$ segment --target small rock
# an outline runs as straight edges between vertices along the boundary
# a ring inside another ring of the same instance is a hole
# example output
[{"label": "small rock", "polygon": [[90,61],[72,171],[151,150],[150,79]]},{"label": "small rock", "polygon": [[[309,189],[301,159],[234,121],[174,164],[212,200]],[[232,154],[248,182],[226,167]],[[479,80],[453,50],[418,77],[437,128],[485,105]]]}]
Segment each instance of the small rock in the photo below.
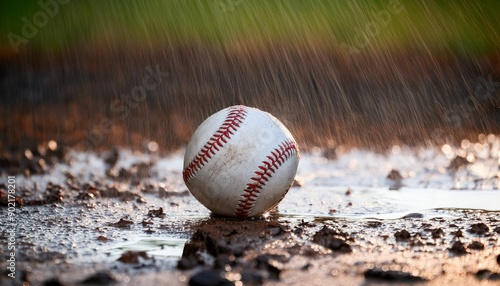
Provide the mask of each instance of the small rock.
[{"label": "small rock", "polygon": [[[268,279],[276,281],[280,281],[280,276],[281,270],[275,264],[277,263],[273,263],[272,259],[273,258],[269,255],[264,254],[259,256],[256,259],[257,268],[267,271],[268,275]],[[283,257],[273,257],[282,261],[283,261]]]},{"label": "small rock", "polygon": [[468,230],[468,232],[475,234],[482,235],[489,231],[489,227],[486,224],[482,223],[478,223],[471,225],[471,226]]},{"label": "small rock", "polygon": [[452,247],[448,250],[451,252],[455,254],[456,255],[462,255],[467,254],[467,251],[464,246],[462,242],[458,240],[452,245]]},{"label": "small rock", "polygon": [[396,181],[404,179],[403,178],[403,177],[398,170],[392,169],[389,173],[386,178],[390,180]]},{"label": "small rock", "polygon": [[382,224],[382,222],[378,221],[368,221],[366,224],[367,227],[373,228],[377,228],[381,226]]},{"label": "small rock", "polygon": [[347,242],[349,238],[348,234],[325,226],[320,230],[313,236],[313,242],[327,248],[337,252],[348,253],[352,252],[351,247]]},{"label": "small rock", "polygon": [[115,223],[111,223],[107,225],[120,228],[128,228],[133,224],[134,224],[133,222],[122,218],[117,222]]},{"label": "small rock", "polygon": [[404,216],[403,215],[403,219],[418,218],[422,218],[425,216],[421,213],[410,213],[408,214]]},{"label": "small rock", "polygon": [[483,250],[484,248],[484,244],[479,241],[474,241],[468,245],[469,250],[470,249],[477,250]]},{"label": "small rock", "polygon": [[458,238],[459,237],[463,237],[463,233],[460,229],[458,230],[450,233],[453,235]]},{"label": "small rock", "polygon": [[459,156],[456,156],[450,163],[449,167],[447,168],[451,171],[455,171],[454,172],[468,165],[469,163],[467,159],[463,157]]},{"label": "small rock", "polygon": [[202,270],[192,276],[189,281],[189,286],[233,286],[236,285],[232,282],[222,277],[219,272],[210,270]]},{"label": "small rock", "polygon": [[312,266],[312,264],[308,262],[309,263],[306,263],[303,267],[302,265],[301,270],[305,271],[309,270]]},{"label": "small rock", "polygon": [[105,155],[104,160],[104,162],[108,165],[108,169],[110,169],[114,167],[118,161],[120,156],[119,157],[119,152],[117,148],[113,148],[109,153]]},{"label": "small rock", "polygon": [[106,237],[101,235],[97,237],[97,240],[100,241],[107,241],[111,240]]},{"label": "small rock", "polygon": [[389,270],[386,271],[381,269],[373,268],[365,271],[364,274],[365,278],[385,280],[386,281],[409,282],[422,282],[428,280],[422,277],[416,276],[415,276],[409,273],[401,271]]},{"label": "small rock", "polygon": [[131,264],[135,264],[139,263],[139,257],[142,257],[143,259],[147,259],[149,258],[146,252],[144,251],[128,251],[124,253],[117,260],[123,263]]},{"label": "small rock", "polygon": [[264,282],[264,278],[262,274],[260,272],[248,270],[244,270],[241,274],[241,281],[243,284],[244,285],[262,285]]},{"label": "small rock", "polygon": [[431,234],[432,238],[436,239],[442,237],[444,234],[444,230],[443,232],[442,228],[439,228],[435,229],[427,229],[425,230],[431,232]]},{"label": "small rock", "polygon": [[395,235],[396,241],[406,241],[410,239],[411,238],[411,234],[406,230],[401,230],[396,232],[395,231],[394,237]]},{"label": "small rock", "polygon": [[292,183],[291,187],[302,187],[303,185],[304,184],[300,181],[296,179],[294,179]]},{"label": "small rock", "polygon": [[148,213],[148,217],[156,217],[161,218],[165,216],[165,215],[164,211],[162,207],[160,207],[160,208],[156,210],[152,209],[154,210],[149,210]]},{"label": "small rock", "polygon": [[481,279],[494,280],[500,280],[500,273],[496,273],[491,271],[487,269],[480,269],[482,270],[478,270],[475,275],[476,277],[477,278],[483,280]]},{"label": "small rock", "polygon": [[386,178],[389,180],[390,180],[390,185],[389,189],[392,190],[399,190],[403,185],[402,183],[403,177],[398,170],[394,170],[394,169],[390,171]]},{"label": "small rock", "polygon": [[112,277],[110,273],[104,271],[100,271],[88,277],[80,283],[85,284],[94,284],[105,285],[115,283],[118,281],[113,277]]}]

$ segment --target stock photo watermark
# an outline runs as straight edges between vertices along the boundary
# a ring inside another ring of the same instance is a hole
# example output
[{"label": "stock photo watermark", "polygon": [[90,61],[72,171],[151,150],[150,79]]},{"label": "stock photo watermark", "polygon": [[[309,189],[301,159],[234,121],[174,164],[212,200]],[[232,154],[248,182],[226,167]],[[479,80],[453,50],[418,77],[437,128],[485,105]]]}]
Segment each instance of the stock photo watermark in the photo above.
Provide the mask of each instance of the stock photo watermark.
[{"label": "stock photo watermark", "polygon": [[17,260],[16,247],[17,230],[16,207],[16,176],[8,176],[7,181],[7,221],[4,226],[6,228],[7,238],[6,242],[7,244],[7,256],[6,260],[7,264],[7,276],[14,279],[16,278],[16,264]]},{"label": "stock photo watermark", "polygon": [[145,101],[148,95],[148,91],[152,91],[158,87],[168,75],[168,73],[161,71],[159,65],[156,65],[154,69],[150,65],[145,68],[146,73],[142,78],[141,84],[133,87],[129,93],[120,95],[120,98],[114,101],[110,105],[110,110],[116,116],[111,119],[107,118],[102,119],[98,125],[92,129],[86,132],[85,136],[86,138],[81,144],[85,150],[90,150],[102,143],[105,135],[111,132],[113,126],[117,120],[125,120],[129,115],[131,111],[139,106],[139,103]]},{"label": "stock photo watermark", "polygon": [[[481,107],[481,103],[490,100],[495,100],[495,95],[499,100],[500,82],[494,80],[490,74],[488,78],[482,76],[476,77],[477,84],[474,89],[472,94],[468,95],[465,99],[454,105],[443,115],[443,121],[449,124],[453,130],[460,129],[467,120],[471,120],[471,116]],[[432,132],[431,138],[435,141],[442,140],[445,136],[445,132],[441,129],[437,129]]]},{"label": "stock photo watermark", "polygon": [[357,28],[356,33],[351,44],[345,42],[341,43],[341,48],[347,52],[350,57],[354,54],[358,54],[364,49],[369,46],[371,41],[380,35],[382,29],[386,28],[393,19],[393,15],[394,16],[400,13],[405,10],[404,5],[398,0],[389,0],[387,4],[386,8],[379,11],[371,11],[370,14],[374,19],[365,24],[363,28]]},{"label": "stock photo watermark", "polygon": [[39,10],[33,14],[30,18],[26,17],[22,17],[21,21],[23,24],[20,35],[12,32],[7,35],[10,45],[17,53],[19,50],[19,46],[22,44],[28,44],[30,40],[36,36],[42,28],[46,26],[51,18],[55,17],[59,13],[61,6],[67,4],[72,0],[40,0],[38,2]]},{"label": "stock photo watermark", "polygon": [[245,0],[220,0],[215,2],[215,8],[218,15],[218,21],[221,22],[226,18],[228,12],[234,12],[236,7],[242,4]]}]

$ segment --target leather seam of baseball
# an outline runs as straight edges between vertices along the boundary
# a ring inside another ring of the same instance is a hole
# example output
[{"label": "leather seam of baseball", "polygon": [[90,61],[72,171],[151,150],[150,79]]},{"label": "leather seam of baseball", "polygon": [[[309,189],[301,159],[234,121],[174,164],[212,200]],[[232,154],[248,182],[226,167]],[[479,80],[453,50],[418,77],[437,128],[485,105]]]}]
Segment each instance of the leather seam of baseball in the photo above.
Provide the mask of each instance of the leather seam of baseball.
[{"label": "leather seam of baseball", "polygon": [[219,150],[219,148],[223,147],[231,137],[238,129],[247,115],[247,107],[239,105],[241,106],[236,106],[229,112],[221,126],[204,145],[198,153],[183,171],[183,178],[185,182],[187,182],[194,177],[197,173]]},{"label": "leather seam of baseball", "polygon": [[265,160],[258,166],[258,170],[253,173],[257,176],[251,177],[252,182],[248,183],[243,195],[242,196],[243,198],[239,200],[235,210],[235,215],[244,218],[248,216],[254,206],[257,199],[261,191],[266,184],[266,183],[279,168],[284,163],[293,155],[297,153],[297,148],[296,143],[292,140],[285,140],[266,157],[269,161]]}]

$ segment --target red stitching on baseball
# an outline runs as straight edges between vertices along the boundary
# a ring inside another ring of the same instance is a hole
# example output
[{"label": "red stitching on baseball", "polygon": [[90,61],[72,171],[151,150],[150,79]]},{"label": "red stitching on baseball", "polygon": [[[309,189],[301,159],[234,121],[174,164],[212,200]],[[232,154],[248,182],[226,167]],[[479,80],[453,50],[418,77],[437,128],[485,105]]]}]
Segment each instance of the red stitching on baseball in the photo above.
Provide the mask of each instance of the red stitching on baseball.
[{"label": "red stitching on baseball", "polygon": [[298,153],[296,143],[292,140],[288,140],[283,142],[276,148],[272,151],[270,155],[266,156],[268,160],[264,160],[260,166],[258,166],[258,170],[253,173],[257,175],[251,178],[252,182],[248,183],[243,195],[242,196],[243,198],[238,201],[238,204],[235,210],[235,215],[239,217],[246,218],[255,204],[256,199],[265,185],[280,166],[294,154]]},{"label": "red stitching on baseball", "polygon": [[200,169],[207,163],[211,156],[215,155],[219,148],[224,146],[234,133],[240,126],[247,114],[247,110],[245,106],[233,106],[230,111],[225,120],[219,128],[205,144],[194,158],[183,171],[183,178],[185,182],[193,178]]}]

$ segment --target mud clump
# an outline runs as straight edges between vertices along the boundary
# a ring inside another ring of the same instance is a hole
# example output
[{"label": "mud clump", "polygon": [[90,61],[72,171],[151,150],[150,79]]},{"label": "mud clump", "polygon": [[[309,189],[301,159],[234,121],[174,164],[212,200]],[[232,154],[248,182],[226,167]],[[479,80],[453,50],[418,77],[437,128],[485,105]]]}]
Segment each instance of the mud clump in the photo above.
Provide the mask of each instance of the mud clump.
[{"label": "mud clump", "polygon": [[419,282],[424,282],[428,280],[419,276],[415,276],[409,273],[401,271],[389,270],[384,270],[376,268],[372,268],[365,271],[364,273],[364,277],[369,279],[373,279],[394,282],[410,283]]},{"label": "mud clump", "polygon": [[37,174],[44,174],[51,169],[54,164],[64,161],[68,148],[68,147],[52,140],[35,146],[30,144],[31,147],[24,149],[20,148],[12,152],[4,152],[0,154],[0,170],[4,170],[11,174],[23,174],[27,176]]},{"label": "mud clump", "polygon": [[394,236],[396,239],[396,241],[406,241],[410,240],[411,236],[411,235],[408,231],[403,229],[403,230],[396,231],[394,234]]},{"label": "mud clump", "polygon": [[349,245],[347,241],[354,241],[354,239],[350,237],[347,233],[339,231],[339,230],[331,228],[327,226],[325,226],[313,236],[313,242],[331,250],[335,252],[348,253],[352,252],[351,246]]},{"label": "mud clump", "polygon": [[456,255],[464,255],[468,253],[464,245],[461,241],[458,240],[454,242],[452,246],[449,250],[451,252],[455,254]]},{"label": "mud clump", "polygon": [[140,262],[140,258],[145,259],[149,259],[149,257],[145,251],[128,251],[124,253],[118,258],[118,261],[129,264],[137,264]]},{"label": "mud clump", "polygon": [[500,273],[493,272],[487,269],[480,269],[482,270],[478,270],[475,274],[476,278],[482,280],[486,279],[487,280],[497,281],[500,280]]},{"label": "mud clump", "polygon": [[105,271],[100,271],[88,277],[81,282],[81,284],[100,285],[107,285],[112,284],[117,282],[117,280],[109,273]]},{"label": "mud clump", "polygon": [[211,270],[203,270],[198,272],[191,277],[189,281],[189,286],[234,286],[235,284],[227,279],[222,277],[220,272],[219,271]]},{"label": "mud clump", "polygon": [[489,227],[486,224],[482,223],[475,223],[477,224],[472,224],[468,230],[469,233],[480,235],[484,235],[485,233],[489,231]]},{"label": "mud clump", "polygon": [[451,160],[450,164],[448,168],[450,171],[455,172],[462,168],[466,167],[469,163],[469,162],[466,158],[459,156],[458,156]]},{"label": "mud clump", "polygon": [[434,239],[441,238],[444,234],[444,232],[442,228],[431,229],[427,228],[429,229],[425,229],[425,231],[430,232],[433,239],[434,237]]},{"label": "mud clump", "polygon": [[161,208],[155,210],[153,209],[154,210],[149,210],[147,215],[149,216],[147,217],[153,218],[151,217],[163,218],[165,215],[164,211],[162,207],[159,207]]},{"label": "mud clump", "polygon": [[468,249],[477,250],[483,250],[485,247],[483,243],[479,241],[474,241],[467,246]]},{"label": "mud clump", "polygon": [[[184,246],[182,257],[177,264],[177,268],[181,270],[187,270],[199,267],[207,268],[218,273],[231,269],[231,273],[238,273],[240,281],[246,285],[259,285],[268,281],[279,281],[283,269],[283,265],[289,261],[291,256],[298,254],[300,246],[290,239],[292,231],[288,226],[273,219],[267,220],[261,219],[244,221],[222,218],[212,218],[202,222],[195,227],[196,231]],[[286,240],[288,246],[283,246],[278,254],[275,247],[269,248],[264,245],[271,243],[281,243]]]},{"label": "mud clump", "polygon": [[120,228],[130,228],[130,226],[134,224],[134,222],[129,220],[127,220],[123,218],[121,218],[118,222],[114,223],[107,224],[110,226]]},{"label": "mud clump", "polygon": [[394,169],[392,169],[386,177],[389,181],[390,186],[389,187],[390,190],[399,190],[403,185],[402,180],[403,182],[403,177],[399,171]]}]

